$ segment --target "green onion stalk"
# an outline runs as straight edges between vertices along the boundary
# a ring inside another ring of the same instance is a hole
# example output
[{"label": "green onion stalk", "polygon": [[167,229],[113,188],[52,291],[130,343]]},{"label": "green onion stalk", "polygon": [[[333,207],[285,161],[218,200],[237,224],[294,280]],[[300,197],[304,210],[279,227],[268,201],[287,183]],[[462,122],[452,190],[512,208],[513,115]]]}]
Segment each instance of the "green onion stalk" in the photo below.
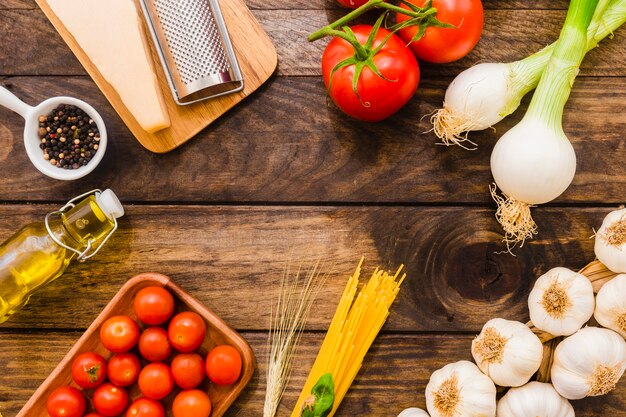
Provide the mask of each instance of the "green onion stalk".
[{"label": "green onion stalk", "polygon": [[[466,149],[475,149],[477,145],[468,136],[469,132],[487,129],[499,122],[518,108],[522,98],[536,87],[557,44],[556,42],[536,53],[522,60],[509,63],[482,63],[468,69],[459,74],[447,89],[443,108],[435,111],[431,118],[434,132],[444,145],[458,145]],[[626,0],[600,0],[587,30],[586,52],[597,47],[600,41],[610,35],[626,21]]]},{"label": "green onion stalk", "polygon": [[588,29],[600,0],[572,0],[559,38],[553,47],[549,58],[527,111],[522,120],[499,139],[491,155],[491,170],[496,184],[505,195],[498,196],[494,187],[491,192],[498,205],[496,216],[505,231],[505,241],[510,251],[512,245],[520,244],[537,233],[537,227],[531,216],[530,207],[552,201],[565,191],[573,179],[576,169],[576,154],[563,129],[562,123],[563,111],[579,69],[593,36],[588,36]]}]

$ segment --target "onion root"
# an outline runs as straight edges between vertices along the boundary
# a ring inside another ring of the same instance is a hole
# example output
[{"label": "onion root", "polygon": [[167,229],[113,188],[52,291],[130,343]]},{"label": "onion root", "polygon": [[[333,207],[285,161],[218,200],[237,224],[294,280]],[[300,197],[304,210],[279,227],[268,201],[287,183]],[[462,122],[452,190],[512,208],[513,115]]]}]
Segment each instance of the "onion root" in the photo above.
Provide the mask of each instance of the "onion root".
[{"label": "onion root", "polygon": [[521,248],[527,239],[531,239],[539,232],[536,224],[532,217],[530,210],[532,206],[528,204],[514,199],[505,195],[501,196],[497,194],[497,187],[495,184],[489,188],[491,195],[498,207],[495,216],[498,221],[504,230],[505,234],[503,240],[506,244],[509,254],[518,244]]},{"label": "onion root", "polygon": [[445,108],[435,110],[431,116],[430,121],[433,127],[429,132],[434,132],[437,137],[441,140],[441,144],[448,146],[457,145],[467,150],[477,150],[477,144],[468,138],[470,131],[475,129],[475,121],[470,117],[460,116],[448,110]]}]

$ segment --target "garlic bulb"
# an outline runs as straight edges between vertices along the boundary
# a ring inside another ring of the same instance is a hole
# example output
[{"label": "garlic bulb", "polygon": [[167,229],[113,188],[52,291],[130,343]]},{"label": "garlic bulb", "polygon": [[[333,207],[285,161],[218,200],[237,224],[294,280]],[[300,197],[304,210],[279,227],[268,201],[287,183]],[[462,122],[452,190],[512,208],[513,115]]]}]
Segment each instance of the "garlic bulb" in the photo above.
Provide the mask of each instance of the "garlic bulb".
[{"label": "garlic bulb", "polygon": [[560,396],[551,384],[533,381],[521,387],[513,388],[509,390],[505,396],[500,399],[497,406],[497,417],[574,417],[575,413],[573,408],[567,400]]},{"label": "garlic bulb", "polygon": [[579,399],[589,396],[597,396],[606,394],[614,388],[626,369],[626,341],[619,335],[612,330],[595,327],[586,327],[561,342],[557,347],[554,354],[554,361],[551,371],[551,379],[554,387],[560,395],[568,399]]},{"label": "garlic bulb", "polygon": [[525,384],[540,367],[543,356],[543,345],[537,336],[523,323],[496,318],[489,321],[485,324],[479,336],[472,341],[472,354],[481,371],[490,377],[498,386],[519,386]]},{"label": "garlic bulb", "polygon": [[626,338],[626,274],[620,274],[602,286],[596,297],[596,307],[594,315],[599,324],[603,326],[618,332],[621,336]]},{"label": "garlic bulb", "polygon": [[426,400],[428,413],[434,417],[494,417],[496,412],[496,388],[493,382],[472,363],[468,361],[461,361],[444,366],[432,374],[426,389]]},{"label": "garlic bulb", "polygon": [[547,332],[555,336],[570,335],[577,331],[590,319],[593,314],[595,302],[593,290],[591,282],[583,275],[562,267],[558,267],[550,270],[538,278],[529,296],[528,303],[531,321],[539,329]]},{"label": "garlic bulb", "polygon": [[408,408],[404,410],[396,417],[429,417],[428,413],[421,409],[417,408]]},{"label": "garlic bulb", "polygon": [[610,270],[617,273],[626,273],[626,209],[621,209],[609,213],[605,218],[600,228],[596,233],[594,250],[597,258],[601,262]]}]

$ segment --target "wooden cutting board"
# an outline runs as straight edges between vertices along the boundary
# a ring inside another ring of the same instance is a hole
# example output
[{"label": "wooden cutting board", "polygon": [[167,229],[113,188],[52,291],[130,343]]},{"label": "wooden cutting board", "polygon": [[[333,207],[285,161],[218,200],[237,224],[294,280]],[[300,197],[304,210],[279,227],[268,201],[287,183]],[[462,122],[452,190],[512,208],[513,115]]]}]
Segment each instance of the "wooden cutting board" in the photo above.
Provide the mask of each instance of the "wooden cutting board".
[{"label": "wooden cutting board", "polygon": [[[150,151],[160,153],[167,152],[183,144],[262,85],[273,73],[277,65],[277,53],[269,37],[247,7],[244,0],[219,0],[220,5],[244,80],[244,87],[242,91],[181,107],[174,101],[150,34],[144,23],[144,29],[149,40],[154,65],[171,122],[171,126],[155,133],[150,133],[143,130],[137,121],[124,104],[115,90],[104,78],[98,69],[80,47],[72,35],[52,11],[46,0],[35,0],[73,52],[139,142]],[[140,12],[140,5],[134,0]]]}]

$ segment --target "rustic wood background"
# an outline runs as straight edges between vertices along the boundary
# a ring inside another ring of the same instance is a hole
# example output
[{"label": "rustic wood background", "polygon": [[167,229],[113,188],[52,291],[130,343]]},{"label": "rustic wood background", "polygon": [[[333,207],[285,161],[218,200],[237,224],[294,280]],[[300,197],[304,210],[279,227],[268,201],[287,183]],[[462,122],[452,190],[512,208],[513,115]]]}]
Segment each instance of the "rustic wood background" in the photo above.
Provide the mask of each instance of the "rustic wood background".
[{"label": "rustic wood background", "polygon": [[[496,317],[527,321],[526,298],[537,276],[556,265],[578,269],[594,258],[592,233],[609,210],[626,202],[626,46],[624,29],[587,56],[565,112],[564,124],[578,154],[578,172],[569,190],[551,205],[534,210],[541,234],[516,252],[517,258],[502,253],[501,236],[489,195],[489,155],[497,137],[522,117],[523,108],[493,130],[472,136],[481,146],[474,152],[436,146],[424,116],[441,104],[446,86],[458,72],[478,62],[517,60],[555,40],[568,4],[565,0],[485,0],[485,32],[476,50],[464,60],[444,66],[422,65],[423,80],[415,98],[395,116],[379,124],[358,123],[341,114],[326,97],[318,65],[325,41],[307,45],[305,35],[344,13],[330,0],[248,0],[248,4],[276,44],[280,62],[276,75],[260,90],[181,148],[164,155],[153,154],[140,147],[32,0],[0,0],[0,82],[31,105],[54,95],[74,95],[92,104],[105,118],[111,142],[101,166],[87,178],[69,184],[44,177],[30,165],[22,144],[23,120],[6,109],[0,109],[0,240],[7,238],[23,223],[37,220],[73,196],[93,188],[113,188],[128,209],[118,233],[96,258],[84,264],[72,265],[65,275],[32,297],[30,305],[0,327],[0,414],[13,417],[125,281],[137,273],[150,270],[167,274],[246,336],[257,354],[260,369],[228,416],[261,416],[264,391],[267,326],[280,275],[287,262],[324,260],[330,275],[310,321],[279,416],[287,415],[300,390],[346,281],[362,254],[366,256],[366,272],[378,265],[393,268],[404,262],[409,275],[383,331],[366,358],[365,364],[337,415],[394,417],[406,406],[424,407],[424,388],[431,372],[449,362],[470,358],[470,341],[487,320]],[[617,391],[605,397],[574,402],[577,416],[609,415],[626,417],[626,382],[622,380]]]}]

